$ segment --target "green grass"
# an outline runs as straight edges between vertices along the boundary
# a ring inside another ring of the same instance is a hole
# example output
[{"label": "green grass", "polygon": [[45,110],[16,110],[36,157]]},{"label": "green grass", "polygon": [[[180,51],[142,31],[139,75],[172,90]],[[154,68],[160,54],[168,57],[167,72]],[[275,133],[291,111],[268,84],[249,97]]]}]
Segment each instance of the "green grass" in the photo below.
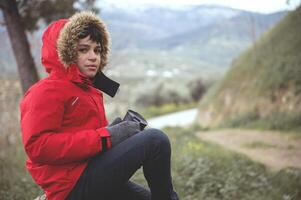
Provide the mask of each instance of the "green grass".
[{"label": "green grass", "polygon": [[301,68],[299,67],[301,63],[300,53],[301,47],[301,40],[299,36],[301,29],[301,19],[300,21],[301,6],[297,10],[291,13],[283,20],[261,37],[258,41],[240,56],[233,64],[231,69],[227,74],[223,82],[222,88],[233,87],[238,89],[241,85],[247,84],[246,87],[247,91],[242,90],[242,94],[250,94],[250,89],[253,95],[264,95],[270,92],[288,88],[289,86],[293,85],[297,94],[301,89],[300,82]]},{"label": "green grass", "polygon": [[[168,128],[164,130],[170,137],[172,145],[172,170],[174,185],[181,199],[186,200],[232,200],[236,199],[243,200],[280,200],[287,199],[296,200],[301,198],[301,169],[288,168],[277,172],[270,172],[262,165],[252,161],[246,157],[240,154],[234,153],[219,146],[199,140],[190,129],[172,128]],[[141,171],[132,179],[146,185]]]},{"label": "green grass", "polygon": [[273,112],[270,114],[264,117],[260,117],[259,113],[253,112],[248,112],[237,116],[231,119],[227,120],[222,124],[221,123],[220,127],[241,128],[253,129],[270,130],[276,130],[281,131],[294,132],[300,134],[301,126],[301,113],[293,112]]}]

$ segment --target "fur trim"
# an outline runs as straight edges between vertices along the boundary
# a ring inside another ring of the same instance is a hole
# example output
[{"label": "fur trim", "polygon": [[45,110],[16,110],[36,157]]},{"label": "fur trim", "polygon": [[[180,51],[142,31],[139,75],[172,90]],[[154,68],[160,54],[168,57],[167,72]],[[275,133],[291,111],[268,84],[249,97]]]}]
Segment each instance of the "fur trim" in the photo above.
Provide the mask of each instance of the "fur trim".
[{"label": "fur trim", "polygon": [[77,57],[77,43],[79,39],[79,36],[85,27],[91,24],[95,25],[100,31],[102,37],[101,40],[101,46],[102,50],[101,52],[101,56],[100,71],[104,68],[108,61],[109,47],[109,34],[105,25],[103,21],[97,16],[92,12],[88,11],[84,11],[75,14],[71,16],[66,24],[62,29],[60,33],[59,37],[57,41],[57,49],[59,58],[66,68],[71,64],[75,64]]}]

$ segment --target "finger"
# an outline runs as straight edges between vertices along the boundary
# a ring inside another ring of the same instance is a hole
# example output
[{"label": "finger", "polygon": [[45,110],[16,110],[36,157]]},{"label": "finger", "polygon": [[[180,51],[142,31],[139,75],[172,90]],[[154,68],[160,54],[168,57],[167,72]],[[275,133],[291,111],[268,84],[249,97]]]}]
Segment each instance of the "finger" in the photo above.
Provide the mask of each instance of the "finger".
[{"label": "finger", "polygon": [[139,122],[135,122],[131,121],[130,124],[130,126],[132,129],[140,131],[140,123]]},{"label": "finger", "polygon": [[117,124],[123,121],[122,120],[120,117],[116,117],[118,118],[115,118],[111,124],[108,126],[112,126]]}]

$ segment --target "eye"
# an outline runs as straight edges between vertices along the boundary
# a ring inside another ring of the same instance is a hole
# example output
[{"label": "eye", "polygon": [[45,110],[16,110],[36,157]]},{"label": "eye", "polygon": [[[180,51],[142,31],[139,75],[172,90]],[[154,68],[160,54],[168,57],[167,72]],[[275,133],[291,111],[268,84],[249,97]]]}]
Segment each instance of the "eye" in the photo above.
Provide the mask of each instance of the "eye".
[{"label": "eye", "polygon": [[86,48],[79,48],[78,51],[82,53],[84,53],[88,52],[88,49]]},{"label": "eye", "polygon": [[96,48],[95,50],[94,48],[94,52],[97,54],[100,54],[101,53],[101,49],[100,48]]}]

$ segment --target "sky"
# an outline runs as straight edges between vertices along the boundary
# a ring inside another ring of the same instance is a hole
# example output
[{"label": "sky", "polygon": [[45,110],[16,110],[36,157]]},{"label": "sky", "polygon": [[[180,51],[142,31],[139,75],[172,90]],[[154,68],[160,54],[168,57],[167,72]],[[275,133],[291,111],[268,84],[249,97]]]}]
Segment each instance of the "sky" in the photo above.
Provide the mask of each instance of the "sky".
[{"label": "sky", "polygon": [[172,5],[193,5],[212,4],[230,7],[233,8],[241,9],[249,11],[253,11],[263,13],[269,13],[278,11],[283,10],[291,10],[297,7],[301,2],[301,0],[289,0],[289,5],[287,4],[287,0],[99,0],[110,4],[123,5],[127,6],[132,5],[138,6],[141,5],[146,4],[167,5],[165,6]]}]

